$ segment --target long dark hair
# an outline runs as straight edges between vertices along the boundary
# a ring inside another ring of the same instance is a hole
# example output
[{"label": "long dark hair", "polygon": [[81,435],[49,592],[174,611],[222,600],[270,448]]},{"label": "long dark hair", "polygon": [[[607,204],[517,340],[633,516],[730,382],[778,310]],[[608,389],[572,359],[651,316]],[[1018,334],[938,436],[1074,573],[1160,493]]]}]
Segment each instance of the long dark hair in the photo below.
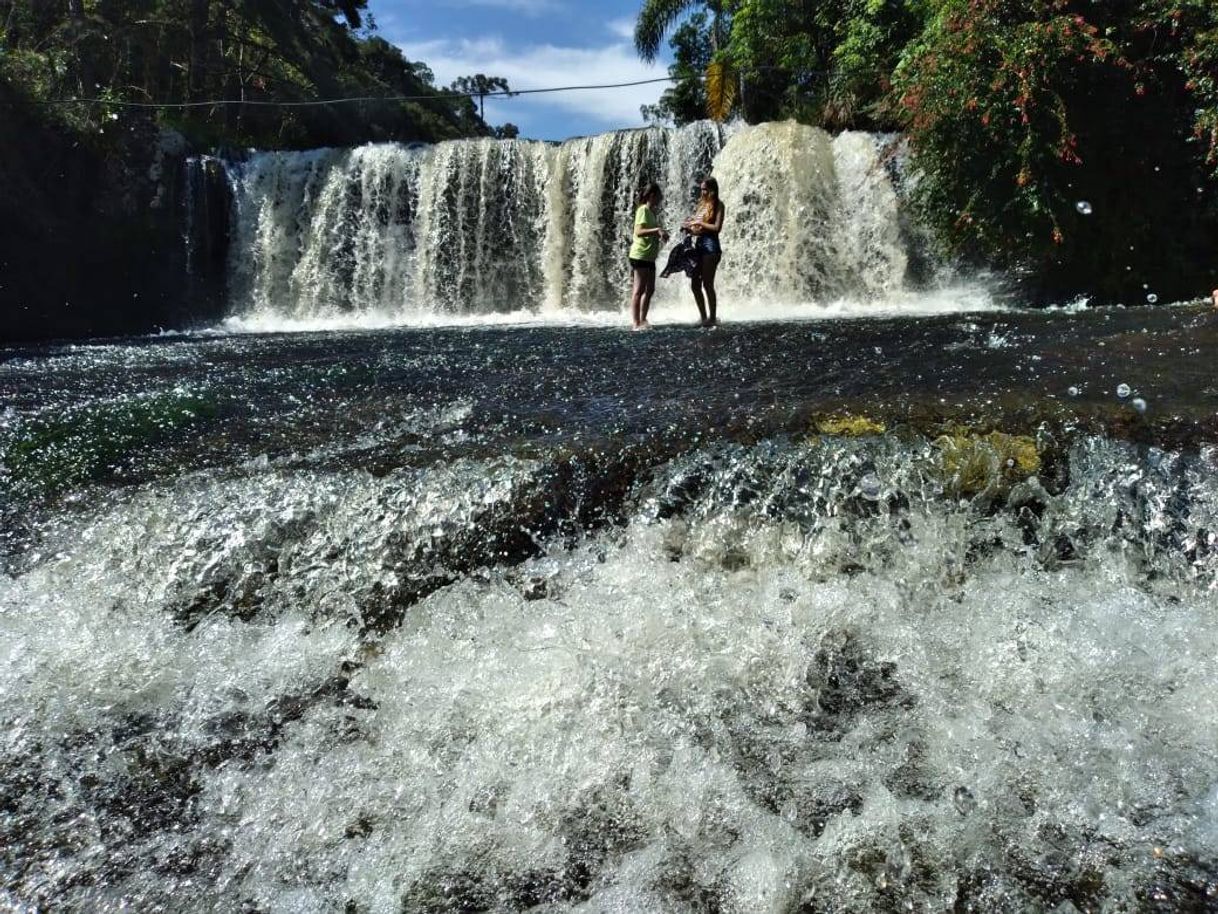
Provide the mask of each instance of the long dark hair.
[{"label": "long dark hair", "polygon": [[706,185],[716,204],[720,201],[719,191],[719,186],[717,181],[714,177],[706,176],[700,182],[701,185]]},{"label": "long dark hair", "polygon": [[641,192],[637,199],[637,205],[642,205],[648,202],[653,193],[662,196],[662,191],[658,183],[652,182],[647,184]]}]

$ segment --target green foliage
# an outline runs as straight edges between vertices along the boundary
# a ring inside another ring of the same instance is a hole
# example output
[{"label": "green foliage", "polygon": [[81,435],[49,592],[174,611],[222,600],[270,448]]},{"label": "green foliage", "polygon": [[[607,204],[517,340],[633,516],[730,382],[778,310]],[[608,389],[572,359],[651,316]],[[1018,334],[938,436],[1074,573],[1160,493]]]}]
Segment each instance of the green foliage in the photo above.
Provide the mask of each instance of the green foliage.
[{"label": "green foliage", "polygon": [[680,125],[706,118],[707,101],[702,77],[712,60],[709,20],[705,13],[695,13],[675,29],[670,42],[674,53],[674,63],[669,66],[669,74],[677,80],[666,89],[656,105],[643,106],[642,113],[647,121],[658,124],[669,123]]},{"label": "green foliage", "polygon": [[718,33],[692,0],[644,0],[636,31],[636,46],[645,58],[671,29],[677,81],[645,116],[682,123],[705,116],[707,66],[721,59],[739,75],[738,111],[750,122],[790,118],[831,129],[902,130],[908,135],[915,172],[914,195],[946,251],[961,258],[1003,267],[1032,280],[1031,294],[1050,299],[1085,292],[1105,301],[1140,302],[1152,290],[1161,300],[1188,297],[1218,281],[1218,209],[1212,189],[1218,177],[1218,3],[1213,0],[726,0],[715,8]]},{"label": "green foliage", "polygon": [[952,217],[945,234],[958,245],[973,243],[1014,255],[1044,253],[1046,244],[1060,243],[1069,206],[1063,172],[1079,164],[1079,139],[1070,122],[1069,87],[1092,84],[1108,66],[1126,66],[1113,42],[1101,36],[1099,28],[1086,19],[1069,13],[1062,3],[1011,3],[1006,0],[942,0],[938,14],[922,36],[910,46],[898,74],[898,86],[912,142],[926,176],[921,188],[932,212]]},{"label": "green foliage", "polygon": [[1151,0],[1144,4],[1140,26],[1143,31],[1157,37],[1164,33],[1169,39],[1162,45],[1157,45],[1151,52],[1156,63],[1167,68],[1178,67],[1186,76],[1185,87],[1194,101],[1194,135],[1206,147],[1206,164],[1218,176],[1218,5],[1209,0]]},{"label": "green foliage", "polygon": [[732,0],[716,0],[644,0],[636,24],[634,39],[637,51],[644,60],[651,62],[655,60],[665,36],[687,16],[696,12],[699,6],[709,12],[710,18],[707,35],[712,51],[717,51],[723,46],[729,25],[726,15],[732,5]]},{"label": "green foliage", "polygon": [[434,140],[487,132],[483,122],[434,86],[427,66],[406,61],[396,47],[363,29],[367,0],[77,0],[67,4],[0,0],[0,77],[28,100],[45,105],[45,116],[88,139],[104,129],[114,111],[97,104],[44,104],[54,99],[111,98],[116,101],[181,103],[225,99],[249,102],[300,102],[329,97],[410,95],[423,97],[409,102],[372,101],[356,104],[296,108],[219,105],[156,112],[162,123],[177,127],[199,142],[276,147],[356,143],[371,140]]},{"label": "green foliage", "polygon": [[[1113,0],[1099,5],[1086,0],[937,0],[936,16],[906,51],[895,80],[920,178],[918,197],[949,249],[1006,266],[1029,266],[1049,289],[1087,291],[1107,300],[1141,301],[1148,286],[1171,297],[1184,296],[1202,278],[1215,241],[1216,224],[1196,189],[1203,183],[1202,160],[1189,134],[1206,132],[1206,110],[1197,111],[1197,89],[1203,81],[1203,32],[1185,26],[1180,4],[1171,0]],[[1214,17],[1214,7],[1192,7],[1194,18]],[[1186,60],[1198,70],[1187,85],[1183,73]]]},{"label": "green foliage", "polygon": [[100,478],[137,448],[153,444],[185,428],[215,416],[215,402],[204,395],[178,389],[171,391],[77,409],[60,415],[31,420],[18,426],[0,445],[0,465],[3,469],[2,477],[14,491],[35,495],[52,495],[77,484]]}]

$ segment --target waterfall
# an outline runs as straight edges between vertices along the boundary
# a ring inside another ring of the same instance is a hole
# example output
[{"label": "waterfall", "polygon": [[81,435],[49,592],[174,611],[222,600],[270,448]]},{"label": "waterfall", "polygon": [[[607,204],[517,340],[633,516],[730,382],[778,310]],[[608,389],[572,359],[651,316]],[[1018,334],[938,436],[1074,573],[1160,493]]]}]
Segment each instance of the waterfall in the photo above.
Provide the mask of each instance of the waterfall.
[{"label": "waterfall", "polygon": [[[693,206],[697,179],[711,172],[719,179],[727,212],[719,289],[746,316],[777,306],[812,307],[846,301],[862,306],[893,305],[910,292],[910,241],[887,156],[896,143],[892,138],[861,133],[830,134],[792,122],[729,128],[703,121],[677,129],[646,128],[551,143],[478,139],[425,145],[378,144],[349,149],[257,153],[228,167],[233,203],[228,272],[229,310],[235,321],[265,327],[301,322],[419,323],[511,315],[614,315],[624,307],[631,279],[626,258],[636,194],[643,184],[656,180],[665,191],[660,219],[674,233]],[[657,312],[692,312],[686,283],[678,277],[659,283]]]}]

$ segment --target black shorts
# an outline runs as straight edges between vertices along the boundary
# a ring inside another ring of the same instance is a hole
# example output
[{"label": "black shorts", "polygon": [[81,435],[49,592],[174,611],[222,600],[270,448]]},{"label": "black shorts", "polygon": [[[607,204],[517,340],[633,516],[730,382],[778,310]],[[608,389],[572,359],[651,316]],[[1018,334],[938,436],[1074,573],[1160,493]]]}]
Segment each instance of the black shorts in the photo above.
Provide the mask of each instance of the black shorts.
[{"label": "black shorts", "polygon": [[654,272],[656,269],[656,263],[652,260],[644,260],[632,258],[627,258],[633,270],[648,271]]}]

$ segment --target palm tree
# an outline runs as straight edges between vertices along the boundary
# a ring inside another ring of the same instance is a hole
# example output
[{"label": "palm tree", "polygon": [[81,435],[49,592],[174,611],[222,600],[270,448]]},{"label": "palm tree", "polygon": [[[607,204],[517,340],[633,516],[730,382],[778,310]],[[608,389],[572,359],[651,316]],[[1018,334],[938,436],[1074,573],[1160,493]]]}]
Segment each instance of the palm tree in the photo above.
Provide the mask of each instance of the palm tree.
[{"label": "palm tree", "polygon": [[718,52],[722,43],[721,36],[723,5],[723,0],[644,0],[636,24],[634,39],[636,49],[641,57],[649,63],[654,62],[658,54],[665,35],[683,16],[696,6],[706,6],[712,13],[711,42],[713,51]]},{"label": "palm tree", "polygon": [[711,13],[710,39],[712,58],[705,75],[708,116],[717,121],[726,120],[733,108],[738,93],[743,96],[743,80],[726,57],[719,54],[724,42],[722,33],[723,23],[723,0],[644,0],[636,24],[634,39],[637,52],[647,62],[654,62],[666,33],[687,13],[695,6],[705,6]]}]

